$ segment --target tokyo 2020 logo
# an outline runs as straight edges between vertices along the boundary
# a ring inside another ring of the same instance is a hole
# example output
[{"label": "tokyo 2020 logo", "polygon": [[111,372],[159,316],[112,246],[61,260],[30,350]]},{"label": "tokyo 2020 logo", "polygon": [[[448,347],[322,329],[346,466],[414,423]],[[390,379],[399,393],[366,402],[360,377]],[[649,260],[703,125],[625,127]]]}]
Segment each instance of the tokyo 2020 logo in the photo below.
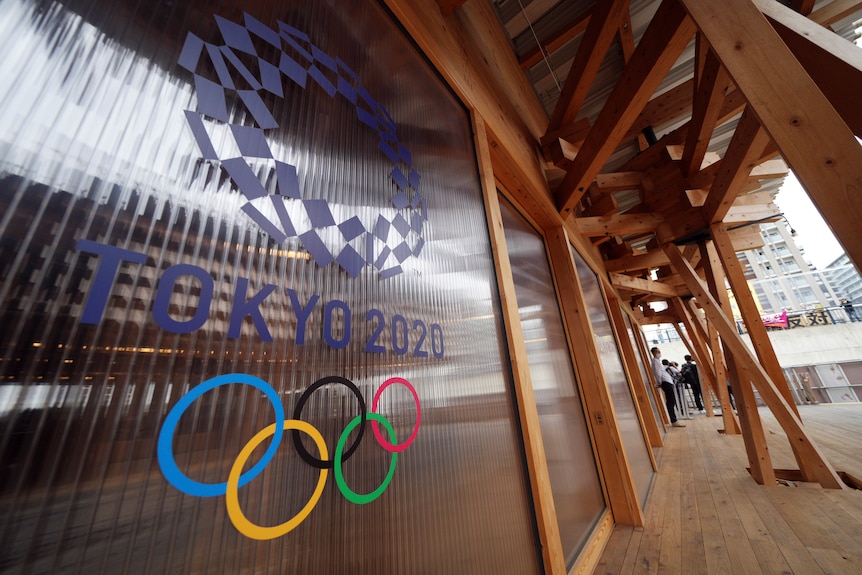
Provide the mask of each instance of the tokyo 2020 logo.
[{"label": "tokyo 2020 logo", "polygon": [[[251,539],[267,540],[282,536],[293,530],[309,516],[320,498],[327,480],[329,469],[333,469],[337,488],[347,500],[356,504],[367,504],[381,496],[392,480],[398,456],[412,444],[418,433],[421,417],[420,402],[415,389],[408,380],[398,377],[388,378],[377,390],[372,399],[371,411],[367,412],[365,400],[356,385],[343,377],[331,376],[321,378],[305,390],[296,403],[292,419],[287,419],[278,392],[262,379],[248,374],[225,374],[205,381],[192,389],[172,408],[165,420],[159,435],[157,447],[157,458],[165,478],[178,490],[190,495],[205,497],[225,495],[228,516],[238,531]],[[249,385],[261,391],[271,402],[275,415],[275,422],[256,433],[240,451],[233,463],[225,483],[202,483],[190,478],[178,468],[174,452],[173,438],[180,419],[187,409],[205,393],[218,387],[233,384]],[[318,481],[309,500],[296,515],[284,523],[273,526],[263,526],[252,523],[240,508],[238,491],[262,472],[273,459],[287,430],[291,430],[294,447],[304,462],[320,470]],[[303,409],[310,396],[318,389],[329,384],[342,384],[355,396],[361,412],[346,425],[337,442],[333,456],[329,460],[329,450],[319,430],[301,419]],[[354,454],[363,438],[368,419],[376,442],[392,455],[388,473],[378,488],[367,494],[356,493],[348,486],[343,473],[343,463]],[[377,412],[381,394],[394,383],[406,387],[413,397],[416,411],[413,430],[407,439],[397,445],[393,427],[385,417]],[[253,451],[271,435],[272,441],[259,461],[246,472],[242,471]],[[317,457],[308,452],[302,443],[300,433],[308,434],[317,448]],[[359,431],[349,447],[347,441],[355,428]],[[384,438],[379,428],[381,424],[386,431],[389,439]]]},{"label": "tokyo 2020 logo", "polygon": [[[278,243],[296,236],[318,266],[324,267],[336,261],[351,277],[357,277],[367,264],[376,268],[384,279],[401,273],[403,261],[419,255],[425,244],[423,229],[428,217],[427,203],[420,191],[420,174],[413,166],[412,153],[398,140],[396,124],[384,106],[375,100],[362,84],[357,74],[339,58],[330,56],[313,44],[307,34],[279,21],[276,31],[245,13],[243,25],[215,16],[224,45],[208,43],[189,32],[178,63],[193,74],[197,98],[196,109],[185,111],[186,119],[204,159],[219,163],[246,200],[241,209]],[[275,156],[266,133],[280,125],[264,102],[263,93],[284,99],[283,81],[284,77],[304,90],[314,88],[315,94],[333,98],[338,94],[355,107],[357,120],[368,127],[378,139],[378,148],[392,167],[387,175],[396,186],[388,207],[366,222],[355,215],[337,222],[328,200],[303,198],[297,168]],[[240,153],[235,157],[222,157],[209,131],[226,125]],[[249,160],[269,162],[274,166],[275,192],[271,194]],[[228,95],[235,95],[247,110],[254,126],[228,113]],[[205,54],[210,59],[216,82],[197,72]],[[254,43],[266,47],[267,54],[277,50],[278,63],[270,62],[259,55]]]}]

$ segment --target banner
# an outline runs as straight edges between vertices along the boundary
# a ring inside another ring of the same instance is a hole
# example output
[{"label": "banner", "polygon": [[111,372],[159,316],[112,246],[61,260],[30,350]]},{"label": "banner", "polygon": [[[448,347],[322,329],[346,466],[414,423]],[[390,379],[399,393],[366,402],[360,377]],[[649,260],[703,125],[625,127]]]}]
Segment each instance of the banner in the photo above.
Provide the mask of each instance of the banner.
[{"label": "banner", "polygon": [[788,320],[787,311],[783,310],[781,313],[761,315],[761,319],[765,327],[777,327],[788,328]]}]

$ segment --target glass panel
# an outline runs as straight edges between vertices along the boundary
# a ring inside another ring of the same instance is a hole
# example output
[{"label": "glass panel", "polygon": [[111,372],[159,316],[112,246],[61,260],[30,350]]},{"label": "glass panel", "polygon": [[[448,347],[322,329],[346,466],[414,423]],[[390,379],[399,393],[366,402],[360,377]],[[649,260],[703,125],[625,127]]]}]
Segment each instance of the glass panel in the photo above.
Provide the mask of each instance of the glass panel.
[{"label": "glass panel", "polygon": [[573,564],[582,546],[605,509],[604,498],[572,364],[543,239],[515,210],[509,203],[503,200],[501,206],[507,246],[511,262],[521,323],[525,340],[530,372],[539,414],[539,421],[548,464],[552,491],[564,550],[569,567]]},{"label": "glass panel", "polygon": [[583,290],[605,378],[609,388],[630,466],[642,504],[644,505],[654,473],[649,455],[648,448],[640,423],[614,335],[597,276],[572,246],[571,250]]},{"label": "glass panel", "polygon": [[[643,355],[641,354],[643,338],[642,335],[636,334],[632,323],[628,314],[623,309],[622,313],[629,338],[634,349],[638,367],[643,382],[647,388],[651,385],[646,366],[643,360]],[[651,390],[647,389],[647,396],[650,402],[653,414],[657,422],[661,422],[660,412],[654,396]],[[661,426],[659,423],[659,429],[661,432]],[[637,332],[641,333],[639,327]]]},{"label": "glass panel", "polygon": [[540,560],[501,322],[494,273],[468,115],[378,3],[261,1],[208,11],[219,3],[164,2],[0,0],[0,323],[0,541],[4,542],[0,571],[27,573],[537,573]]}]

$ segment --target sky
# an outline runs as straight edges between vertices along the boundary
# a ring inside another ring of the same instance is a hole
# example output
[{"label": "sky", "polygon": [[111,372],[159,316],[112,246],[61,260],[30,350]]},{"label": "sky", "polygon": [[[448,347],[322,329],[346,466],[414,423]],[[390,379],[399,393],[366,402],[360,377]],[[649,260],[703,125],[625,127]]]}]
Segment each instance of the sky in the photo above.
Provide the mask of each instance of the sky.
[{"label": "sky", "polygon": [[790,172],[786,178],[775,199],[790,225],[797,232],[796,239],[796,244],[804,249],[806,259],[819,269],[823,269],[832,262],[844,252],[831,230],[820,215],[794,174]]}]

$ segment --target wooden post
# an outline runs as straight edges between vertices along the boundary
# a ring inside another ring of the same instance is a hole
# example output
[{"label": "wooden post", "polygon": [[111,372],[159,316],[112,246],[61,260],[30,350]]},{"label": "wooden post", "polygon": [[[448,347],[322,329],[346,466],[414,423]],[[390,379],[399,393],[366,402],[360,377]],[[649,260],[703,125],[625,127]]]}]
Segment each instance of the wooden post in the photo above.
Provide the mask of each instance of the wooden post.
[{"label": "wooden post", "polygon": [[707,327],[710,346],[713,351],[715,370],[722,408],[723,420],[725,424],[725,434],[732,435],[736,435],[741,434],[741,428],[739,424],[739,419],[731,405],[728,387],[729,382],[728,371],[725,361],[724,354],[719,335],[717,330],[713,324],[708,322]]},{"label": "wooden post", "polygon": [[561,575],[566,574],[565,555],[563,551],[537,409],[527,358],[527,353],[518,309],[513,276],[508,253],[497,191],[492,169],[484,120],[475,112],[473,118],[474,135],[494,260],[497,273],[504,323],[509,350],[522,434],[544,565],[546,572]]},{"label": "wooden post", "polygon": [[718,302],[712,297],[688,262],[684,259],[676,246],[672,244],[665,244],[663,248],[669,259],[705,312],[709,320],[713,324],[732,353],[736,361],[741,363],[763,398],[784,430],[790,442],[797,444],[811,467],[818,481],[823,487],[843,489],[843,484],[835,471],[813,441],[806,433],[799,418],[794,414],[775,385],[752,354],[737,332],[735,327],[722,311]]},{"label": "wooden post", "polygon": [[[737,363],[732,351],[726,345],[724,349],[730,383],[733,390],[737,411],[752,475],[759,484],[774,486],[776,482],[764,430],[757,409],[756,399],[748,375]],[[725,286],[725,278],[714,247],[709,240],[701,244],[702,261],[704,262],[709,289],[726,318],[730,310],[730,301]],[[729,336],[722,334],[723,341]],[[738,338],[738,334],[734,329],[734,335]]]},{"label": "wooden post", "polygon": [[578,381],[583,393],[585,412],[589,419],[610,507],[617,523],[626,525],[643,526],[644,520],[636,487],[629,464],[614,407],[604,375],[582,288],[571,253],[569,240],[564,228],[561,226],[553,230],[546,230],[546,240],[555,282],[572,354],[575,359]]},{"label": "wooden post", "polygon": [[621,302],[614,298],[608,297],[608,307],[611,318],[611,323],[620,349],[623,366],[627,378],[630,383],[639,413],[639,417],[646,435],[652,447],[662,447],[663,443],[649,399],[646,394],[649,383],[644,381],[638,367],[637,358],[630,338],[621,307]]},{"label": "wooden post", "polygon": [[[710,226],[711,235],[737,302],[759,361],[772,380],[778,387],[788,405],[796,416],[800,417],[798,410],[762,321],[753,297],[750,291],[724,223]],[[813,474],[806,461],[795,445],[791,444],[796,459],[803,477],[807,481],[813,481]]]}]

